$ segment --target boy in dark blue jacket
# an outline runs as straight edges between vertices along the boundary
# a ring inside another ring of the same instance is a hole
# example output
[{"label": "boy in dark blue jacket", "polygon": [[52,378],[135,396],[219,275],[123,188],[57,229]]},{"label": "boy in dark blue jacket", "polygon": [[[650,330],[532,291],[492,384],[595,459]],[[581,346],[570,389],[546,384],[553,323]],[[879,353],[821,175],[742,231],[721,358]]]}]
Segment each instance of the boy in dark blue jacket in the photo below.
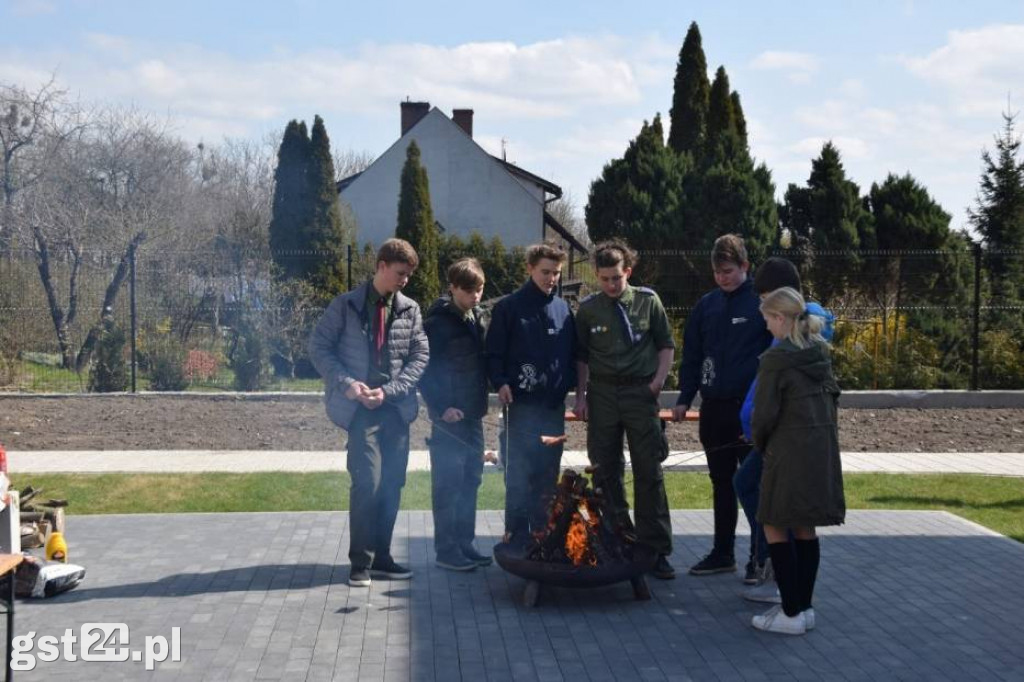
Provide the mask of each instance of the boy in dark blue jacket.
[{"label": "boy in dark blue jacket", "polygon": [[488,375],[502,405],[507,407],[505,468],[506,488],[505,528],[507,540],[513,543],[526,542],[530,532],[542,530],[546,523],[546,508],[555,490],[563,447],[560,442],[552,446],[544,445],[540,437],[564,435],[565,396],[576,381],[575,358],[576,337],[572,314],[566,302],[555,294],[566,254],[559,246],[545,243],[532,246],[527,250],[528,281],[515,292],[500,300],[494,307],[486,341]]},{"label": "boy in dark blue jacket", "polygon": [[716,239],[712,253],[712,266],[718,288],[702,297],[687,319],[679,377],[680,392],[675,410],[678,418],[682,418],[699,390],[701,395],[699,437],[706,454],[713,491],[714,527],[714,544],[711,552],[689,570],[692,575],[701,575],[735,571],[735,530],[738,519],[737,500],[732,477],[751,448],[743,438],[739,415],[744,397],[757,372],[759,355],[771,344],[772,337],[759,310],[760,303],[749,278],[749,262],[742,238],[731,233]]},{"label": "boy in dark blue jacket", "polygon": [[429,449],[431,464],[432,504],[437,565],[448,570],[466,571],[491,564],[491,558],[478,552],[474,546],[477,497],[482,478],[484,446],[482,418],[487,414],[487,382],[484,352],[484,332],[479,305],[485,281],[483,270],[476,259],[464,258],[454,262],[446,272],[451,296],[438,298],[426,314],[424,326],[431,351],[430,360],[419,387],[427,406],[432,425]]}]

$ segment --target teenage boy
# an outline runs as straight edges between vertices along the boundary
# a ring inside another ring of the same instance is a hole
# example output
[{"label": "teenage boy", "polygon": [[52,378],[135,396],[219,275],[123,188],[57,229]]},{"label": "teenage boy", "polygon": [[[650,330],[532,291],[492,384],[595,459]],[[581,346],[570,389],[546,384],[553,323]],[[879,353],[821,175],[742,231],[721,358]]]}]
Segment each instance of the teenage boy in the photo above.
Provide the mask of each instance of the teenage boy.
[{"label": "teenage boy", "polygon": [[603,489],[620,527],[632,528],[624,488],[623,434],[627,437],[634,482],[637,539],[655,550],[658,556],[652,575],[662,579],[673,579],[676,573],[666,558],[672,551],[671,521],[661,464],[669,453],[659,414],[659,395],[673,362],[675,346],[666,312],[657,294],[649,288],[630,286],[628,279],[636,262],[636,253],[620,240],[610,240],[595,246],[594,264],[601,291],[581,301],[576,320],[578,343],[578,382],[574,412],[587,422],[588,457],[595,467],[594,486]]},{"label": "teenage boy", "polygon": [[505,512],[506,541],[524,547],[532,532],[545,528],[547,507],[555,491],[563,448],[560,441],[554,445],[544,445],[541,437],[564,435],[565,396],[576,381],[574,321],[569,306],[556,292],[566,254],[559,246],[543,242],[527,249],[528,280],[516,291],[500,300],[494,307],[486,340],[489,381],[497,391],[499,402],[507,409],[504,438],[508,444],[505,460],[506,503]]},{"label": "teenage boy", "polygon": [[733,475],[751,448],[743,437],[739,414],[747,390],[756,375],[759,355],[770,346],[772,337],[759,310],[760,302],[748,277],[750,266],[743,239],[734,234],[725,234],[715,241],[712,253],[712,267],[717,288],[702,297],[687,319],[684,335],[683,357],[679,372],[680,392],[675,409],[677,419],[682,419],[698,391],[701,395],[699,437],[707,458],[713,493],[714,527],[714,544],[711,552],[689,569],[692,576],[736,571],[734,550],[736,525],[738,520],[737,498],[733,485]]},{"label": "teenage boy", "polygon": [[314,365],[324,379],[326,411],[332,421],[348,433],[347,467],[351,477],[349,523],[351,568],[349,585],[368,588],[372,575],[394,580],[408,580],[413,572],[395,562],[391,553],[392,537],[406,475],[409,453],[409,425],[418,415],[418,402],[415,389],[428,362],[429,352],[418,303],[400,293],[419,263],[413,246],[402,239],[389,239],[380,246],[372,279],[333,300],[310,337],[308,348]]},{"label": "teenage boy", "polygon": [[478,552],[474,546],[477,497],[482,478],[484,447],[483,422],[488,405],[484,334],[479,306],[485,282],[484,273],[477,259],[463,258],[454,262],[447,271],[449,295],[436,300],[425,315],[424,326],[430,347],[430,360],[419,387],[433,424],[429,443],[436,566],[453,571],[467,571],[490,564],[493,559]]}]

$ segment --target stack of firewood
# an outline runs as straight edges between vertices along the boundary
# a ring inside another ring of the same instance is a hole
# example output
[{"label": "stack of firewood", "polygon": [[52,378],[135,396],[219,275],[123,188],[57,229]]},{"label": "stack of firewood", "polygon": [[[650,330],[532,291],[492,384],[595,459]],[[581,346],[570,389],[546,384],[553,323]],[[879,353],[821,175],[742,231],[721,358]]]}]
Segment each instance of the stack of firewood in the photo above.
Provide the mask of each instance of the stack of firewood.
[{"label": "stack of firewood", "polygon": [[20,508],[21,542],[23,550],[43,547],[50,532],[55,531],[63,533],[65,525],[65,509],[68,505],[68,501],[63,499],[51,499],[44,501],[37,501],[43,489],[37,489],[29,486],[20,491]]},{"label": "stack of firewood", "polygon": [[[620,527],[606,510],[605,500],[601,490],[592,488],[588,479],[570,468],[563,472],[549,508],[549,519],[546,528],[534,536],[534,541],[525,554],[528,559],[544,562],[585,564],[593,566],[615,561],[630,561],[632,556],[631,546],[636,539],[631,527]],[[575,561],[567,548],[566,538],[574,524],[585,531],[585,549]]]}]

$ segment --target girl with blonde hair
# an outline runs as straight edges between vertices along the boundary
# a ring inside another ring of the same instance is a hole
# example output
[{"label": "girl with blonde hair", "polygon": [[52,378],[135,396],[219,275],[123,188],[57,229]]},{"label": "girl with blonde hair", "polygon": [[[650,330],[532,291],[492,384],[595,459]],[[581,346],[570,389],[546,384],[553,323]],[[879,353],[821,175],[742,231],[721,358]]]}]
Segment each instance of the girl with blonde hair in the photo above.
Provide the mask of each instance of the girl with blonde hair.
[{"label": "girl with blonde hair", "polygon": [[816,626],[812,598],[820,560],[820,547],[815,527],[842,524],[846,515],[838,440],[837,411],[839,388],[834,378],[828,346],[821,334],[825,324],[822,318],[807,313],[805,301],[799,292],[786,286],[767,295],[760,306],[769,330],[778,342],[761,356],[752,421],[754,447],[765,455],[757,519],[764,527],[782,602],[765,613],[753,617],[751,625],[760,630],[797,636]]}]

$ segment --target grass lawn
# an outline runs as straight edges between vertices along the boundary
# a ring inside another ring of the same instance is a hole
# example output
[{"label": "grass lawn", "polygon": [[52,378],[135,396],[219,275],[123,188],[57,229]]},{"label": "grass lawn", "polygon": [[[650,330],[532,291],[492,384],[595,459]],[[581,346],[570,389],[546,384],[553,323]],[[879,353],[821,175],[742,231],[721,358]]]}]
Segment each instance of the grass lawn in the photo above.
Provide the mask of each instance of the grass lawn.
[{"label": "grass lawn", "polygon": [[[344,473],[256,473],[246,474],[210,473],[204,474],[54,474],[14,475],[14,486],[18,489],[30,484],[45,491],[41,497],[70,499],[69,514],[285,511],[318,511],[348,509],[348,475]],[[844,476],[848,509],[891,509],[946,510],[1024,543],[1024,482],[1018,478],[955,474],[848,474]],[[711,507],[710,484],[706,474],[673,472],[665,475],[671,509],[707,509]],[[430,509],[429,472],[410,472],[402,499],[403,510]],[[502,509],[505,492],[500,475],[487,473],[480,491],[479,509]]]},{"label": "grass lawn", "polygon": [[[89,377],[88,372],[77,373],[60,367],[21,360],[15,360],[13,367],[13,377],[10,384],[0,387],[4,390],[12,390],[36,393],[74,393],[87,391]],[[323,387],[322,379],[287,379],[272,376],[262,390],[291,392],[302,391],[321,391]],[[229,368],[221,366],[215,376],[206,382],[198,381],[186,387],[185,391],[196,392],[214,392],[233,391],[234,372]],[[148,376],[140,371],[137,377],[137,389],[142,390],[151,390]]]}]

